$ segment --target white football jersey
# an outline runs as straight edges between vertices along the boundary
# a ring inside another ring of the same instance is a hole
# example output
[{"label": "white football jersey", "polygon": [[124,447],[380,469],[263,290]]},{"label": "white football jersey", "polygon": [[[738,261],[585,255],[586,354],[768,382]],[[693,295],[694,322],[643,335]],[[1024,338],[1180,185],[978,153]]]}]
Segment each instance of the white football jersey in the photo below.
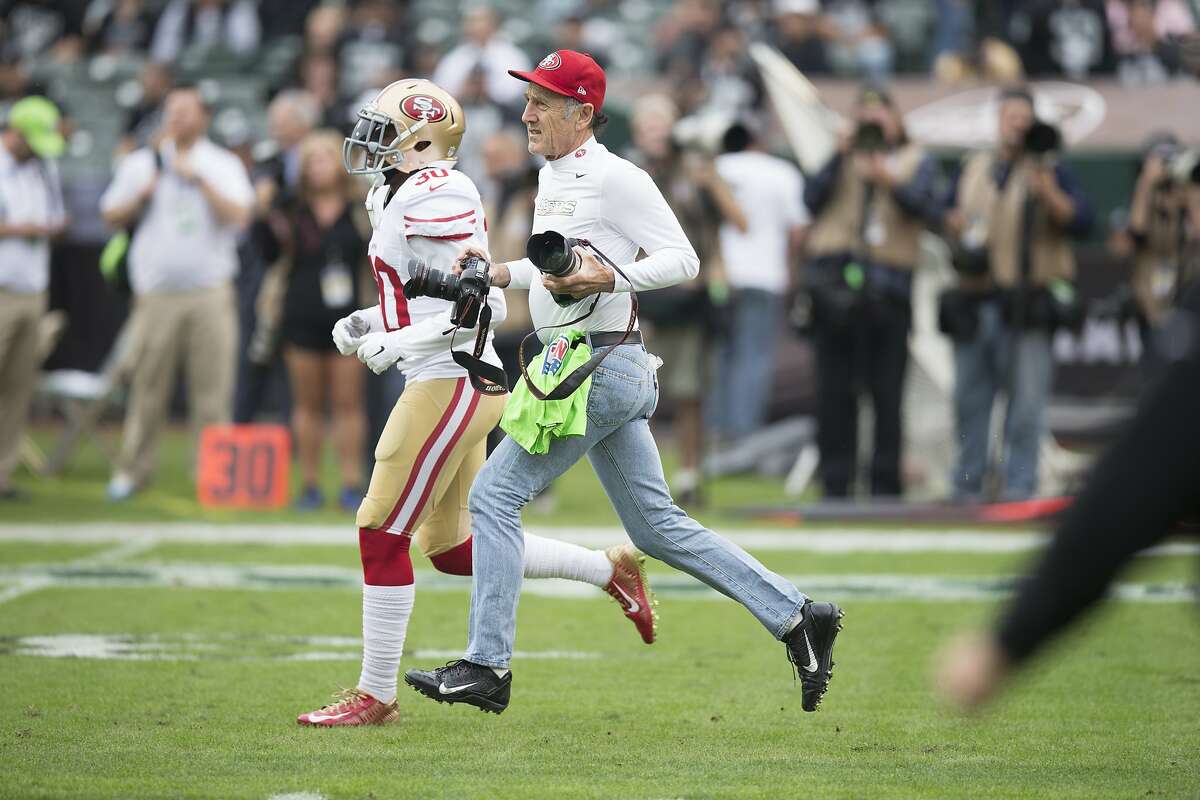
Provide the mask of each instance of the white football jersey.
[{"label": "white football jersey", "polygon": [[[454,267],[454,258],[466,244],[488,250],[486,222],[479,193],[470,178],[453,168],[453,162],[433,162],[414,173],[393,192],[386,184],[371,189],[366,201],[374,230],[367,251],[379,294],[379,306],[385,331],[408,329],[416,336],[406,358],[396,364],[410,382],[439,378],[459,378],[468,373],[451,358],[449,329],[453,303],[429,297],[404,298],[403,287],[422,258],[428,267],[446,272]],[[454,336],[454,350],[472,352],[476,339],[476,330],[462,329]],[[493,326],[505,316],[503,293],[497,288],[489,293],[488,303],[493,309]],[[494,333],[489,332],[483,361],[500,366],[493,344]]]}]

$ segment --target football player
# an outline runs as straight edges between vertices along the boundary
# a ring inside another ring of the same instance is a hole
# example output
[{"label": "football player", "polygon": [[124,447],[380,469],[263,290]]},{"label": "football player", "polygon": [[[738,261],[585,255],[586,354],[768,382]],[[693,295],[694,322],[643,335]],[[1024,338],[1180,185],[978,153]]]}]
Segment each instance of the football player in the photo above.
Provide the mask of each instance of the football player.
[{"label": "football player", "polygon": [[[378,441],[369,489],[356,515],[363,572],[363,660],[357,688],[339,691],[333,703],[297,717],[301,725],[344,726],[393,723],[400,717],[396,700],[397,673],[415,595],[409,548],[413,539],[438,571],[460,575],[472,574],[471,524],[467,509],[468,491],[486,456],[486,437],[502,418],[506,387],[482,385],[476,390],[465,369],[453,360],[450,348],[473,350],[476,330],[450,336],[452,302],[425,296],[406,299],[403,289],[418,265],[451,273],[464,244],[487,251],[486,224],[478,191],[471,180],[453,167],[465,127],[463,110],[452,96],[427,80],[407,79],[390,84],[359,112],[357,124],[344,144],[344,161],[350,173],[375,176],[366,201],[374,230],[368,251],[380,302],[337,322],[332,339],[343,354],[355,353],[377,375],[394,366],[404,372],[407,384]],[[594,584],[612,595],[648,645],[655,639],[655,619],[640,553],[627,544],[600,551],[526,534],[523,576],[567,578]],[[496,323],[505,317],[503,292],[496,288],[486,298]],[[482,361],[500,366],[488,333]]]}]

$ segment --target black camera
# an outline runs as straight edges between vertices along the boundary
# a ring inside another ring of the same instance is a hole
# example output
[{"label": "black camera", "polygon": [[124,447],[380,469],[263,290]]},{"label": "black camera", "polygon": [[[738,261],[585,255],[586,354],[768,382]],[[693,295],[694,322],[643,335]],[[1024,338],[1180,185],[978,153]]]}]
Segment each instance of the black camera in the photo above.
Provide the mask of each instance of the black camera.
[{"label": "black camera", "polygon": [[[580,270],[581,260],[573,249],[578,242],[573,238],[567,238],[555,231],[546,231],[532,236],[527,241],[526,254],[529,259],[542,273],[556,277],[566,277]],[[566,308],[579,301],[571,295],[551,294],[558,305]]]},{"label": "black camera", "polygon": [[413,269],[411,279],[404,284],[404,296],[409,299],[424,296],[451,301],[454,305],[450,323],[468,330],[477,326],[480,311],[486,302],[491,283],[490,262],[476,256],[464,258],[462,274],[454,274],[431,268],[422,263]]},{"label": "black camera", "polygon": [[1060,149],[1062,142],[1061,134],[1057,128],[1047,123],[1040,121],[1035,121],[1026,131],[1023,142],[1023,149],[1030,154],[1037,156],[1043,156]]},{"label": "black camera", "polygon": [[862,152],[878,152],[886,149],[887,143],[883,128],[878,122],[862,122],[857,125],[854,133],[852,146],[854,150]]}]

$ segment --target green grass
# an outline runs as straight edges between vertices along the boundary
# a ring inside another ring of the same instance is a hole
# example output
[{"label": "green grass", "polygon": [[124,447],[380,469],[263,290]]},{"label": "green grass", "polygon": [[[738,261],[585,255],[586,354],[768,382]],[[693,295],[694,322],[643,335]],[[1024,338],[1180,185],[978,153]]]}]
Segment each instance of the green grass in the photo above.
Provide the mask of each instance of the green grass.
[{"label": "green grass", "polygon": [[[1184,606],[1121,605],[1108,610],[1033,670],[985,721],[960,720],[940,711],[930,699],[927,668],[932,651],[951,632],[987,618],[983,604],[847,602],[847,629],[839,641],[835,681],[820,714],[805,715],[781,650],[733,603],[673,599],[663,609],[662,641],[647,649],[607,601],[526,598],[521,603],[518,646],[524,650],[579,649],[600,654],[584,661],[515,661],[513,705],[502,717],[431,703],[402,688],[403,723],[382,729],[306,730],[290,718],[357,677],[356,662],[284,663],[263,658],[165,663],[1,656],[0,685],[10,705],[0,724],[0,795],[11,797],[264,797],[283,792],[319,792],[330,798],[401,797],[917,797],[1194,797],[1200,785],[1196,769],[1200,680],[1194,677],[1194,655],[1200,643],[1193,610]],[[356,635],[359,598],[351,591],[291,592],[48,589],[0,606],[0,629],[6,637],[49,633],[242,634],[248,654],[261,652],[253,637],[264,634]],[[419,600],[407,646],[450,650],[462,646],[467,602],[466,593],[428,593]],[[1138,646],[1130,648],[1127,631],[1138,630]]]},{"label": "green grass", "polygon": [[[581,651],[590,657],[568,660],[517,658],[512,706],[500,717],[428,702],[401,686],[402,722],[382,729],[301,730],[293,719],[358,677],[357,646],[305,643],[296,637],[357,637],[360,632],[360,595],[346,586],[252,590],[113,585],[101,588],[58,584],[0,601],[0,776],[0,798],[267,798],[287,792],[317,793],[331,800],[375,798],[1048,798],[1200,797],[1200,628],[1194,607],[1181,603],[1111,603],[1038,660],[983,719],[962,719],[940,709],[930,689],[930,661],[948,637],[991,620],[991,603],[837,599],[848,612],[831,690],[819,714],[804,714],[785,654],[739,605],[697,593],[663,593],[659,643],[646,648],[607,598],[560,599],[527,593],[519,606],[518,651]],[[164,447],[164,469],[154,489],[118,507],[101,500],[107,469],[99,451],[86,447],[67,478],[50,481],[20,478],[33,502],[0,506],[0,524],[193,521],[352,524],[347,515],[203,511],[196,505],[186,474],[186,437],[174,431]],[[789,575],[1005,576],[1022,571],[1031,554],[837,553],[765,550],[754,552],[767,566]],[[330,565],[354,569],[359,559],[348,530],[347,545],[161,544],[110,564]],[[420,589],[407,643],[408,651],[462,651],[469,599],[465,588]],[[23,569],[87,560],[112,548],[113,543],[0,542],[1,593],[19,587]],[[616,525],[587,466],[581,464],[559,483],[561,517],[528,519],[530,525]],[[121,660],[15,654],[29,643],[64,636],[126,636],[143,656],[175,655],[186,660]],[[730,512],[737,504],[784,502],[778,482],[747,479],[716,483],[706,522],[729,530],[740,523]],[[1195,581],[1195,560],[1177,556],[1140,558],[1122,581]],[[335,649],[337,660],[284,660],[289,656]],[[406,656],[401,668],[439,663],[444,656]],[[668,567],[650,562],[652,576],[667,576]]]},{"label": "green grass", "polygon": [[[64,475],[57,477],[35,476],[22,469],[15,476],[16,485],[31,495],[30,503],[0,503],[0,521],[29,523],[91,521],[101,514],[106,522],[204,521],[218,523],[255,522],[294,522],[353,525],[353,512],[345,512],[331,506],[315,512],[298,513],[291,510],[239,510],[202,508],[197,501],[191,466],[193,457],[190,437],[184,428],[171,428],[163,434],[159,469],[151,485],[126,503],[112,504],[105,501],[105,489],[112,466],[94,440],[84,440]],[[535,508],[526,515],[529,525],[552,524],[620,525],[618,518],[604,498],[603,490],[587,462],[582,460],[555,484],[557,507],[552,515],[539,514]],[[724,527],[747,524],[733,512],[740,507],[795,502],[784,494],[781,481],[752,476],[735,476],[713,481],[709,486],[709,506],[697,514],[707,524]],[[340,484],[332,453],[327,447],[322,464],[321,486],[329,503],[335,497]],[[33,431],[33,439],[44,452],[51,451],[59,428],[50,424]],[[119,428],[109,427],[97,431],[97,438],[113,451],[119,446]],[[291,479],[294,497],[299,493],[298,471],[293,464]],[[663,455],[669,472],[672,458],[669,450]],[[763,522],[761,528],[779,524]]]}]

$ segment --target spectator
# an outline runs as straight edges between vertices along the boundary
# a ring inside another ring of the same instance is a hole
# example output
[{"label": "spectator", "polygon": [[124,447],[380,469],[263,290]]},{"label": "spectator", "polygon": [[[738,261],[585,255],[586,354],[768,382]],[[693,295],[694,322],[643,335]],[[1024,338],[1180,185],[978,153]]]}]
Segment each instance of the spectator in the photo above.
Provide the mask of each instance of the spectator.
[{"label": "spectator", "polygon": [[83,51],[82,22],[88,0],[0,0],[0,60],[15,60],[30,62],[46,54],[58,62],[76,61]]},{"label": "spectator", "polygon": [[837,71],[861,75],[872,80],[883,80],[891,76],[894,67],[895,51],[888,30],[880,21],[875,10],[875,3],[867,0],[833,0],[826,5],[826,13],[836,31],[830,54]]},{"label": "spectator", "polygon": [[299,36],[303,34],[308,19],[321,2],[321,0],[258,0],[258,11],[263,40],[267,41],[286,36]]},{"label": "spectator", "polygon": [[65,145],[58,129],[60,116],[57,108],[44,97],[30,96],[13,105],[0,138],[0,501],[24,497],[11,483],[40,364],[38,327],[46,310],[50,259],[50,240],[64,231],[65,219],[61,188],[53,159],[61,154]]},{"label": "spectator", "polygon": [[150,55],[154,61],[173,63],[182,51],[193,49],[208,50],[219,47],[238,54],[248,54],[258,47],[260,40],[260,25],[255,3],[251,0],[170,0],[160,17],[153,36]]},{"label": "spectator", "polygon": [[354,511],[362,499],[362,462],[365,427],[363,371],[356,357],[339,355],[330,334],[337,320],[355,311],[364,286],[368,228],[360,203],[361,187],[342,167],[342,135],[331,131],[320,131],[306,136],[299,145],[299,191],[271,214],[266,261],[281,263],[287,287],[283,296],[281,332],[292,397],[292,421],[304,490],[296,505],[305,511],[321,507],[323,500],[318,486],[326,401],[330,401],[334,436],[341,473],[340,508]]},{"label": "spectator", "polygon": [[261,214],[271,206],[279,195],[294,192],[299,185],[301,173],[301,144],[320,122],[321,109],[317,98],[309,92],[299,89],[288,89],[277,94],[268,107],[267,114],[273,148],[272,154],[257,165],[255,185],[258,207]]},{"label": "spectator", "polygon": [[741,113],[761,105],[761,83],[757,71],[747,56],[745,39],[740,31],[731,27],[723,27],[715,33],[707,53],[700,67],[699,78],[707,90],[705,108],[718,110],[727,115]]},{"label": "spectator", "polygon": [[313,9],[305,19],[304,32],[304,52],[308,54],[316,54],[335,55],[345,27],[346,13],[344,6],[324,4]]},{"label": "spectator", "polygon": [[231,282],[237,266],[237,234],[252,217],[254,193],[244,168],[236,156],[205,137],[210,116],[197,89],[179,86],[169,94],[165,104],[162,141],[155,150],[143,149],[124,157],[99,205],[107,223],[118,228],[141,216],[128,256],[130,280],[133,289],[131,383],[123,445],[107,492],[111,500],[126,500],[151,478],[156,464],[158,437],[167,413],[177,367],[182,360],[189,392],[191,418],[197,433],[204,425],[229,421],[236,363],[237,322],[235,300]]},{"label": "spectator", "polygon": [[744,232],[731,222],[722,223],[719,230],[719,247],[730,290],[731,332],[718,351],[720,378],[715,384],[713,421],[721,434],[732,438],[756,432],[764,423],[771,390],[777,340],[780,335],[784,300],[795,281],[792,268],[809,216],[802,202],[804,183],[799,170],[789,162],[768,154],[758,136],[743,124],[736,124],[724,135],[724,153],[716,158],[717,173],[731,188],[737,205],[744,213],[748,227]]},{"label": "spectator", "polygon": [[700,142],[681,143],[672,136],[677,114],[673,101],[663,95],[651,95],[640,98],[634,107],[631,123],[635,150],[630,157],[649,174],[660,188],[697,254],[700,265],[700,276],[690,282],[644,294],[638,303],[640,316],[651,323],[655,351],[665,361],[658,374],[661,390],[672,409],[672,427],[679,457],[679,467],[669,482],[675,498],[684,505],[701,505],[701,460],[703,445],[703,398],[706,385],[706,320],[713,319],[708,306],[708,284],[721,270],[717,227],[724,221],[743,235],[748,229],[746,219],[724,180],[717,173],[711,152],[703,150]]},{"label": "spectator", "polygon": [[1013,36],[1027,75],[1035,77],[1064,75],[1073,80],[1084,81],[1090,75],[1111,73],[1116,66],[1105,8],[1104,0],[1033,0],[1024,4],[1022,24],[1009,26],[1019,30],[1020,38]]},{"label": "spectator", "polygon": [[508,70],[528,70],[531,66],[525,54],[498,31],[499,19],[495,10],[487,6],[471,6],[463,14],[462,43],[443,56],[431,80],[457,98],[475,68],[482,70],[484,86],[488,97],[497,103],[516,106],[523,98],[523,88],[519,82],[511,81]]},{"label": "spectator", "polygon": [[118,155],[124,155],[136,149],[151,146],[154,137],[162,128],[163,103],[174,84],[174,77],[168,65],[155,62],[147,62],[142,68],[140,79],[140,97],[137,104],[130,110],[125,125],[125,130],[117,149]]},{"label": "spectator", "polygon": [[1011,83],[1021,80],[1024,72],[1020,57],[1007,40],[1010,11],[1015,11],[1016,0],[1010,0],[1006,3],[994,3],[981,0],[939,0],[936,6],[938,26],[935,34],[933,72],[938,79],[945,82],[972,82],[981,80],[990,82]]},{"label": "spectator", "polygon": [[86,49],[89,55],[106,54],[120,56],[139,56],[147,50],[153,34],[155,17],[141,0],[91,0],[82,23],[82,31]]},{"label": "spectator", "polygon": [[908,354],[913,272],[919,259],[919,236],[927,220],[935,223],[937,162],[907,137],[899,111],[886,91],[869,84],[860,95],[856,110],[856,127],[843,135],[839,151],[807,185],[804,198],[814,218],[806,246],[811,257],[807,278],[812,296],[818,387],[818,438],[825,495],[844,499],[851,494],[857,473],[858,433],[858,399],[861,388],[870,396],[874,418],[869,492],[877,496],[901,495],[902,397]]},{"label": "spectator", "polygon": [[1036,494],[1040,440],[1054,372],[1050,333],[1061,320],[1061,297],[1070,292],[1076,266],[1071,238],[1085,235],[1092,222],[1092,209],[1069,169],[1060,161],[1030,151],[1025,142],[1035,121],[1033,98],[1026,88],[1013,88],[1000,93],[997,149],[969,156],[954,190],[945,222],[948,237],[958,245],[958,289],[942,298],[942,327],[954,341],[956,382],[954,402],[960,452],[952,481],[957,499],[973,501],[983,498],[991,414],[996,395],[1003,390],[1008,398],[1005,415],[1002,499],[1016,501]]},{"label": "spectator", "polygon": [[1118,75],[1123,83],[1138,85],[1164,83],[1182,68],[1181,38],[1195,31],[1195,21],[1191,12],[1181,0],[1107,0],[1107,12],[1115,49],[1119,60]]},{"label": "spectator", "polygon": [[828,52],[828,43],[837,38],[838,32],[831,19],[822,13],[818,0],[779,0],[776,4],[777,16],[775,31],[775,44],[782,54],[799,70],[807,76],[828,75],[831,71]]},{"label": "spectator", "polygon": [[688,82],[698,78],[700,66],[707,52],[711,40],[721,23],[721,4],[713,0],[676,0],[671,9],[662,19],[656,32],[656,49],[659,54],[659,69],[666,79],[673,84]]},{"label": "spectator", "polygon": [[[373,98],[378,89],[400,77],[400,72],[409,66],[414,54],[412,30],[414,26],[408,24],[405,8],[388,0],[360,0],[352,6],[351,20],[344,26],[342,38],[338,41],[337,50],[339,69],[343,84],[340,88],[342,95],[355,98],[367,92]],[[354,109],[361,107],[361,103],[354,102]]]},{"label": "spectator", "polygon": [[350,114],[345,100],[339,90],[340,80],[338,62],[332,54],[313,52],[302,56],[297,66],[298,81],[297,86],[315,97],[320,109],[320,126],[345,131],[350,127]]},{"label": "spectator", "polygon": [[503,105],[492,99],[487,91],[487,76],[481,65],[477,65],[468,75],[456,97],[470,123],[458,152],[458,168],[478,184],[486,179],[486,168],[482,154],[484,143],[495,133],[507,125],[519,124],[519,112]]}]

